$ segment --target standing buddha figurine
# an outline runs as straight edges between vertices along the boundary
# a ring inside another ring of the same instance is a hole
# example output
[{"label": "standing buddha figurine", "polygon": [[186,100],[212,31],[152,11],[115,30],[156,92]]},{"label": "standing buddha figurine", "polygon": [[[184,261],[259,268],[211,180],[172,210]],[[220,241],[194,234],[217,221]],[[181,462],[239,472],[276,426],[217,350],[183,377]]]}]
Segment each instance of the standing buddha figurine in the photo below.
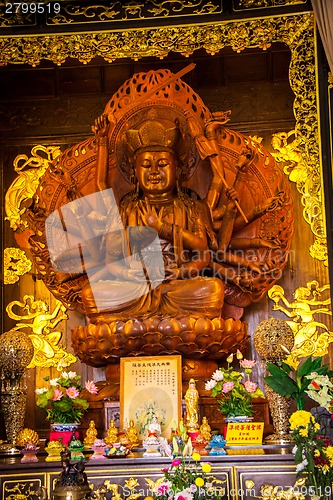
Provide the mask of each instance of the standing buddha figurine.
[{"label": "standing buddha figurine", "polygon": [[185,421],[187,428],[188,433],[194,433],[199,431],[198,418],[198,412],[199,394],[196,388],[195,380],[192,377],[189,381],[189,386],[186,392],[184,397],[186,404],[186,421]]},{"label": "standing buddha figurine", "polygon": [[110,425],[107,431],[107,435],[105,439],[105,443],[109,446],[113,445],[114,443],[118,442],[118,430],[116,426],[115,427],[115,422],[112,418],[110,421]]},{"label": "standing buddha figurine", "polygon": [[89,424],[89,426],[86,433],[86,437],[84,439],[84,444],[86,449],[89,448],[87,449],[91,448],[97,438],[97,431],[95,425],[95,423],[92,419]]}]

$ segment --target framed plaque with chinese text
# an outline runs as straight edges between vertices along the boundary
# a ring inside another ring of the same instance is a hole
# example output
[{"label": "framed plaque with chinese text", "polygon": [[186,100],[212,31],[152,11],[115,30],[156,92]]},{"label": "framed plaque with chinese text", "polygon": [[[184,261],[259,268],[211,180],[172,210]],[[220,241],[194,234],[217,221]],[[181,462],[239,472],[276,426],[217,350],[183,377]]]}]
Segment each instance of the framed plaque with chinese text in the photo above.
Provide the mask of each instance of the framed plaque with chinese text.
[{"label": "framed plaque with chinese text", "polygon": [[163,437],[170,438],[172,428],[177,427],[181,416],[181,393],[182,389],[181,376],[181,356],[173,356],[134,357],[126,358],[121,358],[120,369],[120,428],[126,429],[131,418],[142,440],[146,437],[149,425],[155,415],[160,425]]}]

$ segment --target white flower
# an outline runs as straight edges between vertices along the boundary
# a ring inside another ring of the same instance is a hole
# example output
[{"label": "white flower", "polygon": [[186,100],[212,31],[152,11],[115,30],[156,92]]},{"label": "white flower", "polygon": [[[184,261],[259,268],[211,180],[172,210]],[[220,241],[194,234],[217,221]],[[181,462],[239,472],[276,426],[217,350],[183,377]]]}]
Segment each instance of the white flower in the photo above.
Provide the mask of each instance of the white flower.
[{"label": "white flower", "polygon": [[50,379],[49,383],[51,384],[49,385],[54,387],[58,385],[58,383],[59,379],[57,378],[53,378],[55,379]]},{"label": "white flower", "polygon": [[294,454],[295,455],[298,449],[298,447],[299,446],[295,445],[292,450],[292,454]]},{"label": "white flower", "polygon": [[217,383],[217,381],[212,379],[210,380],[209,381],[205,383],[205,389],[208,390],[212,390],[215,386]]},{"label": "white flower", "polygon": [[297,463],[296,470],[297,473],[300,472],[308,465],[308,462],[305,458],[303,461],[298,464]]},{"label": "white flower", "polygon": [[186,500],[191,500],[193,499],[193,495],[192,493],[187,490],[189,489],[184,489],[184,490],[177,493],[176,494],[174,497],[174,500],[178,500],[179,497],[183,497]]},{"label": "white flower", "polygon": [[220,370],[216,370],[212,375],[212,379],[218,382],[218,381],[222,381],[224,377],[224,373]]},{"label": "white flower", "polygon": [[68,374],[68,378],[70,379],[74,379],[77,375],[77,373],[75,372],[69,371]]},{"label": "white flower", "polygon": [[42,394],[46,392],[47,392],[48,389],[46,388],[37,388],[36,390],[35,388],[35,393],[38,394]]},{"label": "white flower", "polygon": [[65,358],[63,358],[58,362],[57,367],[57,371],[61,371],[61,369],[67,366],[68,366],[68,364],[65,360]]},{"label": "white flower", "polygon": [[313,372],[310,374],[304,377],[310,380],[314,380],[317,384],[322,386],[333,387],[333,385],[330,381],[329,377],[326,375],[318,375],[318,373],[317,372]]}]

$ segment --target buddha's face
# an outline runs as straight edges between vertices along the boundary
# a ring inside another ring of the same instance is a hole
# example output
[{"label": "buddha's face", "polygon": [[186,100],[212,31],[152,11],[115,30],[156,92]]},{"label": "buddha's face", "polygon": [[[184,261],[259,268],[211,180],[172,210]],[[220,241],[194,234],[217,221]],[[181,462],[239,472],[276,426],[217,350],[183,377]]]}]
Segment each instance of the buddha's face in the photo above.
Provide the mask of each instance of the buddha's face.
[{"label": "buddha's face", "polygon": [[172,152],[166,151],[145,151],[137,154],[135,161],[135,165],[136,173],[139,185],[145,195],[167,195],[172,193],[176,184],[176,160]]}]

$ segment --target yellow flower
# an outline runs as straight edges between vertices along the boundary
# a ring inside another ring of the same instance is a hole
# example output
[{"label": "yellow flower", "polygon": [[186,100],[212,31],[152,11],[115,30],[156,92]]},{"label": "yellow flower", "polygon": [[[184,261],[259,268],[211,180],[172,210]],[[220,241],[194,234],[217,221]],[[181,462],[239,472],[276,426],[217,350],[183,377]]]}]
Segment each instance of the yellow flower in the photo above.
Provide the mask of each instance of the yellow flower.
[{"label": "yellow flower", "polygon": [[201,459],[201,455],[199,453],[195,452],[192,455],[192,459],[195,461],[200,461]]},{"label": "yellow flower", "polygon": [[300,428],[302,429],[299,429],[299,434],[303,437],[307,437],[308,435],[308,430],[304,428]]},{"label": "yellow flower", "polygon": [[300,427],[307,427],[311,421],[313,423],[315,422],[314,418],[311,413],[303,410],[298,410],[292,414],[289,420],[290,424],[290,429],[293,430],[297,429]]},{"label": "yellow flower", "polygon": [[203,478],[199,477],[198,476],[195,480],[195,482],[196,486],[201,487],[204,485],[204,481]]},{"label": "yellow flower", "polygon": [[320,424],[319,423],[315,423],[314,426],[314,430],[317,431],[320,429]]},{"label": "yellow flower", "polygon": [[326,455],[329,460],[331,468],[333,465],[333,446],[329,446],[324,450]]},{"label": "yellow flower", "polygon": [[315,457],[321,456],[320,455],[320,454],[319,450],[315,449],[314,452],[313,451]]},{"label": "yellow flower", "polygon": [[206,463],[202,464],[202,471],[206,473],[210,473],[212,468],[210,464]]}]

